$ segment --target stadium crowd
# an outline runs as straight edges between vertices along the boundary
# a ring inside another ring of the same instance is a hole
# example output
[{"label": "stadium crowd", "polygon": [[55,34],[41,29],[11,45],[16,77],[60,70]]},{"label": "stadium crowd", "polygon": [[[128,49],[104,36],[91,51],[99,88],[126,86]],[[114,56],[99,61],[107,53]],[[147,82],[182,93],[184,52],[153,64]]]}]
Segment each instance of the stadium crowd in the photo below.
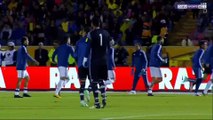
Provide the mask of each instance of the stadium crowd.
[{"label": "stadium crowd", "polygon": [[[71,43],[74,47],[76,42],[82,37],[82,29],[86,27],[90,27],[92,18],[95,16],[99,16],[102,23],[102,27],[106,29],[111,35],[117,44],[115,51],[115,61],[116,65],[123,66],[127,66],[127,57],[130,56],[127,50],[122,46],[132,46],[137,42],[147,46],[157,42],[157,36],[159,35],[164,38],[164,45],[168,45],[168,34],[173,30],[174,26],[186,12],[185,10],[180,10],[176,9],[176,4],[187,3],[193,0],[182,1],[184,0],[171,0],[167,1],[161,0],[142,0],[144,1],[136,0],[93,0],[0,0],[0,44],[4,46],[5,45],[12,41],[16,45],[21,45],[21,38],[25,35],[29,36],[30,45],[45,45],[56,46],[54,41],[59,41],[63,39],[63,37],[68,35],[71,36]],[[193,37],[188,35],[182,43],[182,46],[186,44],[191,46],[190,39],[200,39],[198,38],[204,39],[208,37],[208,39],[213,38],[213,28],[212,30],[213,20],[211,9],[213,8],[209,7],[208,14],[203,14],[202,10],[193,10],[193,18],[197,19],[197,29]],[[48,55],[50,59],[54,48],[49,51]],[[74,61],[72,58],[70,63],[71,67]],[[43,54],[45,59],[47,57],[47,53]],[[40,53],[41,52],[37,52],[37,59]],[[196,0],[199,2],[202,0]]]},{"label": "stadium crowd", "polygon": [[[0,17],[1,15],[0,24],[1,35],[0,38],[0,44],[5,45],[9,41],[13,41],[16,45],[20,45],[20,41],[23,35],[28,35],[30,38],[30,45],[38,45],[39,42],[43,42],[45,46],[46,45],[52,45],[54,40],[60,40],[66,34],[70,34],[72,42],[73,46],[80,37],[80,32],[83,27],[90,26],[91,19],[95,16],[99,16],[102,22],[102,26],[109,31],[116,41],[122,45],[133,45],[135,41],[139,40],[140,41],[147,45],[151,44],[151,40],[152,36],[156,35],[160,35],[166,37],[169,31],[173,31],[174,23],[178,21],[184,13],[184,11],[176,10],[173,6],[182,1],[180,0],[173,1],[153,0],[142,0],[144,1],[136,0],[85,0],[0,0]],[[167,40],[165,40],[165,44],[167,44]]]}]

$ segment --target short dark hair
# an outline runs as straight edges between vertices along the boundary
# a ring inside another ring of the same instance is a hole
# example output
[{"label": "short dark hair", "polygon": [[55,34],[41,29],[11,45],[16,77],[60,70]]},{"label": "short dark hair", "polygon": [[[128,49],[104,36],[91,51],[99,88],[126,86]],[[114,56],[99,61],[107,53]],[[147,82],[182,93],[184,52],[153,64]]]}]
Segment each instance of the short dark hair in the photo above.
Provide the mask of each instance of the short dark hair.
[{"label": "short dark hair", "polygon": [[199,45],[200,47],[206,43],[208,43],[204,40],[200,41],[199,40]]},{"label": "short dark hair", "polygon": [[70,36],[69,35],[65,35],[64,37],[63,35],[63,38],[60,43],[62,46],[62,44],[66,44],[68,40],[69,37],[70,39]]},{"label": "short dark hair", "polygon": [[87,27],[84,27],[83,29],[87,34],[90,30],[90,29],[87,25]]},{"label": "short dark hair", "polygon": [[23,36],[21,42],[22,46],[23,45],[25,41],[26,41],[28,37],[27,36]]},{"label": "short dark hair", "polygon": [[100,18],[96,16],[94,16],[92,20],[92,24],[96,27],[100,26]]},{"label": "short dark hair", "polygon": [[142,46],[141,42],[139,40],[135,40],[137,41],[133,44],[136,45]]}]

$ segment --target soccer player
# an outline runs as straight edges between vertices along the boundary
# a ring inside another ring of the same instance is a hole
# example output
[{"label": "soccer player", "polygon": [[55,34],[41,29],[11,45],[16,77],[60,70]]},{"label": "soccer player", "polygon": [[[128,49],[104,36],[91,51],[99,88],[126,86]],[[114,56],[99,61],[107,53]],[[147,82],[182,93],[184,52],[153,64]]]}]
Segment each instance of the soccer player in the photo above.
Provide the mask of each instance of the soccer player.
[{"label": "soccer player", "polygon": [[68,73],[68,63],[69,55],[73,56],[74,55],[72,47],[70,45],[70,37],[66,36],[65,36],[63,40],[61,41],[61,45],[57,48],[56,49],[53,54],[52,59],[54,63],[55,61],[55,57],[57,54],[58,62],[58,68],[60,76],[60,79],[56,88],[54,97],[58,98],[62,98],[61,97],[59,94],[62,87],[66,85],[66,84],[69,80]]},{"label": "soccer player", "polygon": [[[210,80],[208,82],[203,92],[201,93],[204,95],[205,95],[209,92],[208,91],[212,84],[213,78],[213,72],[212,74],[213,68],[213,53],[212,55],[213,51],[213,46],[211,43],[208,48],[205,53],[206,53],[205,56],[204,61],[207,68],[208,73],[211,74]],[[206,69],[205,70],[206,72]]]},{"label": "soccer player", "polygon": [[114,40],[111,40],[110,43],[110,47],[108,51],[108,62],[107,66],[108,70],[108,78],[105,82],[106,88],[107,90],[107,86],[115,82],[116,75],[115,74],[115,68],[114,53],[114,48],[113,47],[115,43]]},{"label": "soccer player", "polygon": [[[145,53],[142,49],[142,45],[141,47],[140,43],[136,43],[135,46],[136,50],[132,55],[132,74],[134,74],[134,78],[133,82],[132,89],[129,93],[130,94],[136,94],[136,93],[135,89],[137,84],[140,77],[141,76],[142,76],[145,84],[146,89],[147,91],[149,87],[149,83],[147,79],[147,71],[146,73],[147,69],[148,61]],[[151,93],[148,93],[148,97],[149,95]],[[135,66],[135,71],[134,69]]]},{"label": "soccer player", "polygon": [[[110,45],[111,38],[109,34],[106,30],[100,28],[100,22],[99,18],[95,17],[92,20],[92,25],[93,29],[92,31],[88,33],[88,44],[85,56],[83,60],[83,64],[85,67],[85,64],[88,60],[89,64],[89,69],[91,81],[95,103],[93,107],[90,108],[95,108],[100,109],[101,107],[99,101],[98,94],[99,96],[98,86],[97,86],[99,83],[102,99],[102,107],[103,109],[106,105],[106,93],[105,89],[104,80],[106,80],[108,76],[107,59],[108,52]],[[89,57],[86,56],[90,55],[89,56]]]},{"label": "soccer player", "polygon": [[195,90],[195,96],[200,96],[198,93],[198,91],[199,87],[202,82],[203,78],[202,75],[202,71],[203,73],[204,69],[202,65],[202,59],[204,52],[207,47],[207,42],[205,41],[200,41],[199,43],[200,49],[196,51],[192,59],[193,66],[191,67],[193,67],[193,71],[194,71],[196,77],[196,81],[192,84],[190,82],[190,91],[192,91],[193,86],[196,85]]},{"label": "soccer player", "polygon": [[210,55],[209,57],[210,53],[208,53],[212,50],[211,49],[212,44],[210,43],[208,47],[205,51],[202,58],[204,71],[203,72],[204,76],[203,77],[204,81],[209,75],[211,75],[212,72],[210,62],[210,57],[209,59]]},{"label": "soccer player", "polygon": [[152,79],[151,86],[150,84],[148,92],[149,94],[147,95],[152,96],[153,96],[152,91],[153,86],[156,84],[160,83],[162,80],[162,76],[160,68],[160,66],[162,62],[167,63],[167,60],[162,58],[162,44],[163,38],[159,36],[157,38],[157,43],[152,46],[150,54],[150,63],[149,63]]},{"label": "soccer player", "polygon": [[[83,60],[86,50],[88,44],[88,40],[87,36],[86,36],[89,31],[89,28],[84,28],[82,31],[82,38],[78,41],[77,41],[75,50],[75,54],[74,55],[77,62],[78,68],[78,75],[80,82],[80,87],[79,91],[80,97],[80,102],[81,106],[86,107],[89,105],[86,103],[90,101],[89,91],[87,90],[85,90],[85,86],[86,78],[90,79],[89,77],[89,73],[88,62],[84,68],[83,65]],[[85,96],[86,100],[85,102],[84,98]],[[90,85],[88,89],[90,88],[91,90]]]},{"label": "soccer player", "polygon": [[[31,97],[28,93],[28,84],[30,79],[29,76],[28,72],[26,71],[27,61],[28,60],[33,62],[37,65],[39,65],[39,63],[29,55],[27,51],[27,47],[29,43],[28,37],[26,36],[25,35],[22,39],[22,44],[18,50],[17,51],[17,58],[16,67],[18,74],[18,82],[17,82],[15,91],[14,98],[20,98],[27,97]],[[19,95],[20,90],[20,86],[23,79],[25,79],[23,95],[23,97]]]}]

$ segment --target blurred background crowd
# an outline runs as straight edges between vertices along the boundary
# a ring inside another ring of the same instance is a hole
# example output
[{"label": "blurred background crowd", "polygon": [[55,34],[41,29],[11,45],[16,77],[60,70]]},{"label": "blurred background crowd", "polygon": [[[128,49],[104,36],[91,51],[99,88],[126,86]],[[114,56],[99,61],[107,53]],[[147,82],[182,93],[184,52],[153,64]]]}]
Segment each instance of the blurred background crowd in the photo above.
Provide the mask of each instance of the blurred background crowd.
[{"label": "blurred background crowd", "polygon": [[[13,42],[15,46],[21,45],[21,38],[25,35],[29,36],[31,46],[40,46],[39,49],[43,46],[50,46],[57,47],[55,41],[59,41],[63,39],[63,37],[69,35],[71,38],[71,43],[74,47],[76,43],[82,36],[82,29],[90,26],[91,19],[95,16],[99,16],[102,22],[101,26],[109,31],[109,32],[117,44],[115,55],[115,60],[117,65],[127,65],[127,59],[129,53],[124,46],[133,46],[135,42],[139,42],[144,46],[149,46],[152,44],[157,42],[157,36],[159,35],[164,38],[164,45],[169,46],[174,46],[178,45],[187,46],[191,46],[196,45],[197,41],[205,39],[212,42],[213,36],[213,0],[0,0],[0,44],[3,46],[8,45],[8,42]],[[183,10],[177,9],[177,4],[198,4],[202,2],[208,3],[206,10],[200,10],[196,9],[192,10]],[[47,51],[51,54],[51,50]],[[46,57],[48,53],[45,54]],[[45,58],[46,62],[47,58]]]},{"label": "blurred background crowd", "polygon": [[[39,42],[43,42],[46,45],[53,45],[53,40],[59,40],[66,34],[70,35],[74,46],[76,42],[80,37],[80,32],[83,27],[90,26],[90,22],[94,15],[99,16],[102,22],[102,27],[108,30],[113,37],[119,44],[129,46],[133,45],[135,41],[141,41],[143,44],[148,45],[155,41],[154,35],[162,35],[165,39],[164,45],[172,44],[167,37],[181,17],[186,14],[186,10],[177,10],[176,5],[180,3],[190,3],[190,1],[201,1],[199,0],[151,0],[0,0],[0,44],[6,45],[8,41],[13,41],[16,45],[20,45],[20,40],[23,35],[28,35],[30,38],[30,45],[38,45]],[[194,17],[198,20],[197,34],[202,33],[206,30],[207,27],[212,27],[207,23],[213,23],[212,11],[205,14],[196,9]]]}]

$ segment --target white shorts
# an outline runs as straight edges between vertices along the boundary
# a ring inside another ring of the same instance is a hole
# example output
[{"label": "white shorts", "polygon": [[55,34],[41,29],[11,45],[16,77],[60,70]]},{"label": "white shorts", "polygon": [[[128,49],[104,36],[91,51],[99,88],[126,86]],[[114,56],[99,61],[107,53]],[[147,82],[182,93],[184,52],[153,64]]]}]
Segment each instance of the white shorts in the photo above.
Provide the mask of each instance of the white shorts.
[{"label": "white shorts", "polygon": [[61,77],[67,77],[68,79],[68,68],[66,67],[59,66],[58,68],[60,76]]},{"label": "white shorts", "polygon": [[156,67],[150,67],[151,75],[152,77],[156,77],[159,78],[160,77],[161,79],[162,76],[160,68]]},{"label": "white shorts", "polygon": [[115,77],[115,71],[113,70],[108,70],[108,79],[112,81],[116,81],[115,80],[116,75]]},{"label": "white shorts", "polygon": [[29,79],[29,75],[27,71],[25,70],[17,70],[18,76],[18,78],[24,78],[28,77]]}]

